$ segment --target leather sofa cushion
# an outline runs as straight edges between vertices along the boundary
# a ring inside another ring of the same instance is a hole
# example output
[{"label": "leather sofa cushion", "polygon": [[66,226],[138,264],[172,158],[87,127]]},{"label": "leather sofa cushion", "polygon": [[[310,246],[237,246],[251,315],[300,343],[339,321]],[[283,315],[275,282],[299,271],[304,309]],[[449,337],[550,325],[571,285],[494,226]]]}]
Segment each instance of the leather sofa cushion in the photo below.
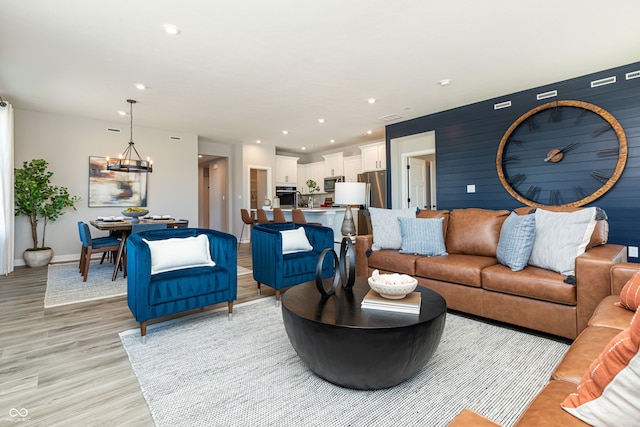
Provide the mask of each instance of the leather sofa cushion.
[{"label": "leather sofa cushion", "polygon": [[482,286],[484,289],[502,293],[569,305],[576,305],[577,301],[576,290],[575,285],[564,283],[565,276],[559,274],[545,269],[529,266],[520,271],[514,272],[509,268],[502,265],[498,264],[485,268],[482,272]]},{"label": "leather sofa cushion", "polygon": [[615,303],[619,301],[619,295],[610,295],[602,300],[597,307],[589,321],[588,325],[606,327],[623,330],[629,327],[634,312],[615,305]]},{"label": "leather sofa cushion", "polygon": [[416,215],[416,218],[444,218],[443,225],[443,237],[446,236],[448,225],[449,216],[450,212],[447,210],[419,210]]},{"label": "leather sofa cushion", "polygon": [[415,275],[415,264],[417,259],[422,258],[426,258],[419,255],[409,254],[400,254],[398,250],[381,250],[377,251],[373,251],[368,258],[368,262],[369,268],[395,272],[402,274]]},{"label": "leather sofa cushion", "polygon": [[218,266],[212,267],[198,267],[169,271],[151,276],[149,295],[149,305],[154,305],[177,301],[185,299],[209,294],[228,289],[230,281],[229,275],[229,271],[225,268]]},{"label": "leather sofa cushion", "polygon": [[482,270],[497,263],[497,259],[493,257],[488,257],[467,255],[451,254],[446,256],[432,257],[419,257],[415,262],[415,275],[421,277],[430,279],[476,287],[481,287],[481,282]]},{"label": "leather sofa cushion", "polygon": [[495,257],[501,229],[503,223],[509,214],[509,210],[489,210],[474,208],[456,209],[451,211],[447,228],[446,245],[447,253],[452,254],[476,255],[488,257]]},{"label": "leather sofa cushion", "polygon": [[538,427],[542,426],[547,427],[587,427],[588,425],[562,409],[560,405],[569,394],[576,391],[576,384],[564,381],[555,380],[548,383],[534,399],[516,423],[514,427]]},{"label": "leather sofa cushion", "polygon": [[[606,244],[608,240],[609,228],[608,219],[597,220],[597,221],[589,242],[586,247],[586,251],[593,247]],[[543,209],[555,212],[573,212],[584,208],[580,207],[547,206]],[[535,208],[529,207],[521,207],[513,210],[519,215],[527,215]]]},{"label": "leather sofa cushion", "polygon": [[598,357],[613,338],[621,332],[620,330],[606,327],[590,327],[582,331],[570,347],[552,374],[552,379],[570,382],[578,385],[594,360]]}]

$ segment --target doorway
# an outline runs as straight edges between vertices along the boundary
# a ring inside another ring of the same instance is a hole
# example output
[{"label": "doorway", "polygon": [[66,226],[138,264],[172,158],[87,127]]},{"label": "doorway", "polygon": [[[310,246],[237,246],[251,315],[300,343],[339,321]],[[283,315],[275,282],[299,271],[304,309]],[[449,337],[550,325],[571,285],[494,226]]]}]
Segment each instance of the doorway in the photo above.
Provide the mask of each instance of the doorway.
[{"label": "doorway", "polygon": [[424,152],[404,153],[402,162],[406,169],[406,173],[403,177],[402,192],[403,208],[416,207],[422,209],[433,210],[437,209],[436,191],[435,184],[435,153],[431,149]]},{"label": "doorway", "polygon": [[229,207],[228,194],[229,180],[228,175],[229,171],[228,158],[224,157],[210,156],[202,156],[199,160],[199,195],[198,218],[198,227],[212,229],[227,232],[229,231]]}]

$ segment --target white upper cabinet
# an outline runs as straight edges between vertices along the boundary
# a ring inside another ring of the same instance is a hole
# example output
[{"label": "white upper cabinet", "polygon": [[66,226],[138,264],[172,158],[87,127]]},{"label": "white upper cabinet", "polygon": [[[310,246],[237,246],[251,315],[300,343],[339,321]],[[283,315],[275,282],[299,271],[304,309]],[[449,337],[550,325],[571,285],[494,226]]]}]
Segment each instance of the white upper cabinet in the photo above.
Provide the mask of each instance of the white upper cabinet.
[{"label": "white upper cabinet", "polygon": [[344,175],[343,158],[343,152],[328,154],[323,156],[325,160],[324,163],[324,177],[340,176]]},{"label": "white upper cabinet", "polygon": [[276,185],[284,185],[293,186],[297,184],[297,173],[298,169],[297,167],[298,157],[280,156],[276,155],[276,169],[275,173],[276,181]]},{"label": "white upper cabinet", "polygon": [[302,164],[298,164],[297,167],[297,191],[300,191],[301,193],[305,193],[307,188],[306,185],[306,179],[307,181],[306,172],[306,166]]},{"label": "white upper cabinet", "polygon": [[[324,162],[318,162],[314,163],[310,163],[305,165],[305,171],[306,179],[311,179],[315,181],[317,185],[320,189],[320,193],[324,191],[323,187],[324,185]],[[305,185],[300,191],[306,194],[310,191],[306,185],[306,180],[305,181]]]},{"label": "white upper cabinet", "polygon": [[360,155],[355,156],[345,157],[343,162],[344,170],[345,182],[357,182],[357,175],[362,172],[362,156]]},{"label": "white upper cabinet", "polygon": [[362,158],[362,171],[364,172],[382,170],[386,170],[386,146],[384,141],[377,143],[360,146]]}]

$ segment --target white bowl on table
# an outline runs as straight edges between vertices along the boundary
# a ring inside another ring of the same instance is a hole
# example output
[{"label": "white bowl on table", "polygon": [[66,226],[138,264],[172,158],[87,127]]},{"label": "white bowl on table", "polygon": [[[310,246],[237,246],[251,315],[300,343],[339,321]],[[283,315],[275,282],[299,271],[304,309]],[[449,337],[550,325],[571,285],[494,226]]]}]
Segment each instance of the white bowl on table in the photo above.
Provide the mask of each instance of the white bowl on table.
[{"label": "white bowl on table", "polygon": [[371,277],[368,278],[369,286],[383,297],[389,299],[402,299],[408,294],[414,291],[417,286],[418,280],[408,275],[395,273],[391,274],[379,274],[378,270],[374,270]]}]

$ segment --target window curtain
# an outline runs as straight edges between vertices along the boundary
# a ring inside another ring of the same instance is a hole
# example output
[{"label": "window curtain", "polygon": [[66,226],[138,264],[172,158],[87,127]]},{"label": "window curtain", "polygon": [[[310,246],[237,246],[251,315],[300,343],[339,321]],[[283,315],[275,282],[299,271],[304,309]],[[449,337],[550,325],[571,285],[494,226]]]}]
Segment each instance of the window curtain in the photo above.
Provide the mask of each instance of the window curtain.
[{"label": "window curtain", "polygon": [[14,136],[13,109],[11,105],[7,102],[5,106],[0,106],[0,203],[1,207],[0,212],[0,274],[6,275],[10,273],[14,270],[14,164]]}]

